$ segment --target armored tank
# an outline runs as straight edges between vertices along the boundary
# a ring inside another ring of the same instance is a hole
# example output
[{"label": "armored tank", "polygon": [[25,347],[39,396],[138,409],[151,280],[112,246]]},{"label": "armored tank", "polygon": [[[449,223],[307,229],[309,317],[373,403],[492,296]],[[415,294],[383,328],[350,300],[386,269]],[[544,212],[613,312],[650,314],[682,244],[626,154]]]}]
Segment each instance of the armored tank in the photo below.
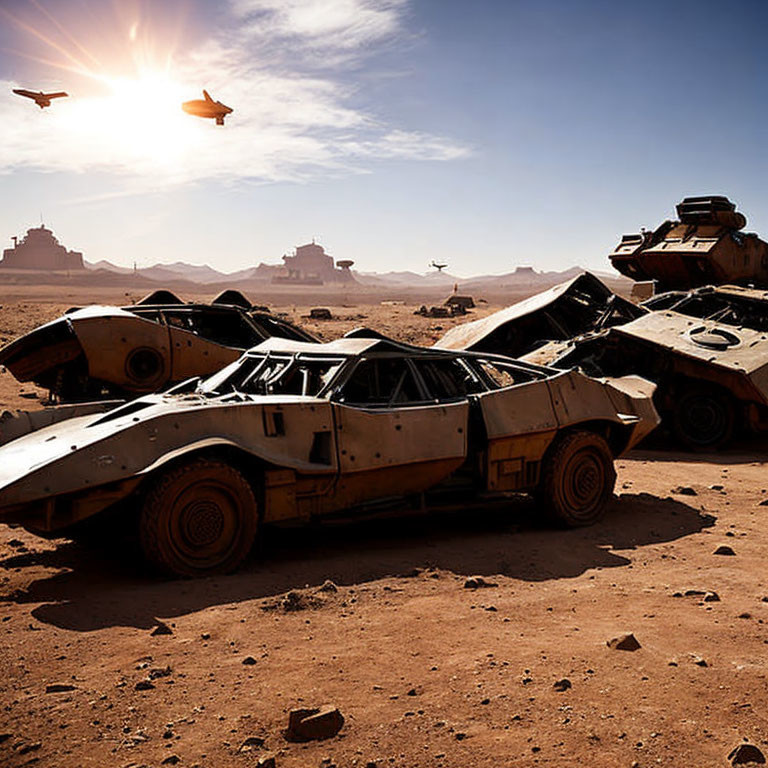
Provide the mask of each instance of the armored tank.
[{"label": "armored tank", "polygon": [[637,234],[623,235],[620,242],[610,256],[611,263],[618,271],[636,281],[655,281],[657,291],[686,290],[705,285],[737,284],[768,288],[768,244],[755,234],[742,231],[747,223],[746,218],[726,196],[701,196],[684,198],[676,207],[678,219],[665,221],[654,231],[643,230]]}]

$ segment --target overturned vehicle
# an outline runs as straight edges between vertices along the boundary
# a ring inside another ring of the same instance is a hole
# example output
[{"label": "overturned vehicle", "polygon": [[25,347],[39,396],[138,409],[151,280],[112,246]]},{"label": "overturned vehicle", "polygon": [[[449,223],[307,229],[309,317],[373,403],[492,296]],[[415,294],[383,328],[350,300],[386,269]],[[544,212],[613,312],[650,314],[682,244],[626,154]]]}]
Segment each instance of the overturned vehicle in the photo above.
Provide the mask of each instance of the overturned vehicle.
[{"label": "overturned vehicle", "polygon": [[657,383],[654,401],[665,425],[683,445],[697,450],[724,446],[740,430],[762,431],[768,427],[768,304],[766,292],[732,286],[706,287],[687,292],[664,293],[617,317],[608,328],[602,320],[601,305],[580,308],[579,334],[569,337],[553,331],[549,337],[524,332],[527,327],[542,327],[542,316],[559,317],[557,301],[570,292],[573,281],[478,321],[453,328],[435,345],[443,348],[481,350],[505,354],[510,347],[504,341],[511,338],[515,352],[523,360],[564,369],[579,368],[591,376],[639,375]]},{"label": "overturned vehicle", "polygon": [[53,399],[63,403],[108,398],[124,398],[154,391],[196,375],[209,375],[240,356],[243,351],[272,336],[303,341],[316,341],[311,335],[287,321],[251,304],[239,291],[225,290],[209,304],[184,302],[169,291],[158,290],[134,305],[124,307],[92,306],[71,309],[61,317],[38,328],[0,348],[0,362],[21,382],[32,382],[50,392]]},{"label": "overturned vehicle", "polygon": [[651,400],[654,385],[637,377],[598,381],[575,371],[565,372],[503,357],[408,346],[383,338],[346,338],[321,345],[270,338],[206,380],[187,382],[165,393],[144,396],[105,413],[76,416],[33,431],[0,447],[0,519],[43,535],[61,533],[99,513],[111,524],[134,515],[146,557],[164,571],[181,575],[198,575],[233,570],[247,555],[261,524],[308,519],[406,501],[422,506],[478,495],[503,498],[517,492],[534,492],[542,509],[568,526],[588,525],[601,517],[615,482],[613,459],[647,435],[659,421]]}]

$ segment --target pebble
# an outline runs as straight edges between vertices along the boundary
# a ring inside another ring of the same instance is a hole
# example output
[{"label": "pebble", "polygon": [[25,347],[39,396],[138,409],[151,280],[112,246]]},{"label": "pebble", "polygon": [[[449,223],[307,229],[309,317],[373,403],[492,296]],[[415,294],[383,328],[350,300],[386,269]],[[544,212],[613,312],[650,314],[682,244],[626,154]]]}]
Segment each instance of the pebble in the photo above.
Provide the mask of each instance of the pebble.
[{"label": "pebble", "polygon": [[497,587],[498,584],[490,581],[481,576],[473,576],[466,579],[464,586],[465,589],[471,589],[488,588]]},{"label": "pebble", "polygon": [[315,708],[297,708],[290,711],[288,727],[284,734],[286,740],[299,742],[331,738],[339,732],[344,723],[344,718],[339,709],[331,705]]},{"label": "pebble", "polygon": [[672,490],[672,494],[679,495],[694,496],[698,495],[696,491],[691,487],[686,486],[678,486]]},{"label": "pebble", "polygon": [[730,752],[727,759],[734,765],[741,765],[749,763],[760,764],[766,764],[766,759],[760,749],[754,745],[747,743],[740,744]]},{"label": "pebble", "polygon": [[557,681],[552,685],[556,691],[563,692],[571,688],[572,686],[571,682],[566,678]]},{"label": "pebble", "polygon": [[45,693],[54,693],[67,692],[71,691],[76,690],[76,686],[71,684],[61,683],[51,683],[46,686]]},{"label": "pebble", "polygon": [[729,546],[725,545],[721,545],[715,550],[713,554],[718,555],[735,556],[735,551]]},{"label": "pebble", "polygon": [[144,691],[154,689],[155,685],[151,682],[147,680],[144,680],[137,682],[135,686],[135,690],[140,691]]},{"label": "pebble", "polygon": [[242,660],[242,664],[245,665],[255,665],[257,662],[255,658],[251,656],[247,656]]},{"label": "pebble", "polygon": [[614,650],[634,651],[642,647],[640,644],[632,633],[628,633],[626,634],[620,635],[607,641],[607,646]]}]

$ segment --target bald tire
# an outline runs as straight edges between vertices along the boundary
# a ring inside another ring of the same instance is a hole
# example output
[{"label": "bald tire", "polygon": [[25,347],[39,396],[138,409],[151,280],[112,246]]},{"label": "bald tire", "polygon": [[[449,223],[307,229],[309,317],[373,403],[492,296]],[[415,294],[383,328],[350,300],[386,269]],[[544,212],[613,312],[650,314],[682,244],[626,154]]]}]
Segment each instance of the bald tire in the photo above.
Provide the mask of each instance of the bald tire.
[{"label": "bald tire", "polygon": [[142,548],[147,559],[161,570],[175,576],[195,577],[231,572],[239,566],[251,550],[258,527],[258,507],[252,488],[242,474],[226,462],[200,458],[178,465],[158,477],[147,492],[140,516],[140,536]]},{"label": "bald tire", "polygon": [[553,449],[545,459],[540,483],[537,493],[537,500],[544,508],[549,517],[566,527],[580,527],[594,524],[602,518],[613,493],[616,477],[612,452],[605,439],[590,431],[574,431],[558,439]]}]

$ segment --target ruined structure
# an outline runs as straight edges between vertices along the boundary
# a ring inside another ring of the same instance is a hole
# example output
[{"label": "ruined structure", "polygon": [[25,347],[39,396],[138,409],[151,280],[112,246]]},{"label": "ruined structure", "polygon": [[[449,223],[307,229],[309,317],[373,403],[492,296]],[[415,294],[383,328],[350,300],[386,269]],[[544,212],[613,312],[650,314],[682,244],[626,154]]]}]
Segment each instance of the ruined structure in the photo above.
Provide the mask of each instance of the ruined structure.
[{"label": "ruined structure", "polygon": [[296,247],[293,255],[284,255],[283,259],[287,273],[275,275],[272,281],[278,283],[287,283],[311,285],[320,285],[327,282],[356,282],[350,268],[355,263],[350,260],[340,260],[337,268],[332,257],[326,253],[323,247],[313,241],[312,243]]},{"label": "ruined structure", "polygon": [[38,228],[29,229],[24,237],[19,241],[17,237],[13,237],[14,247],[3,250],[3,258],[0,263],[0,267],[16,269],[27,269],[52,271],[61,270],[84,270],[83,253],[68,250],[56,239],[51,230],[42,225]]}]

